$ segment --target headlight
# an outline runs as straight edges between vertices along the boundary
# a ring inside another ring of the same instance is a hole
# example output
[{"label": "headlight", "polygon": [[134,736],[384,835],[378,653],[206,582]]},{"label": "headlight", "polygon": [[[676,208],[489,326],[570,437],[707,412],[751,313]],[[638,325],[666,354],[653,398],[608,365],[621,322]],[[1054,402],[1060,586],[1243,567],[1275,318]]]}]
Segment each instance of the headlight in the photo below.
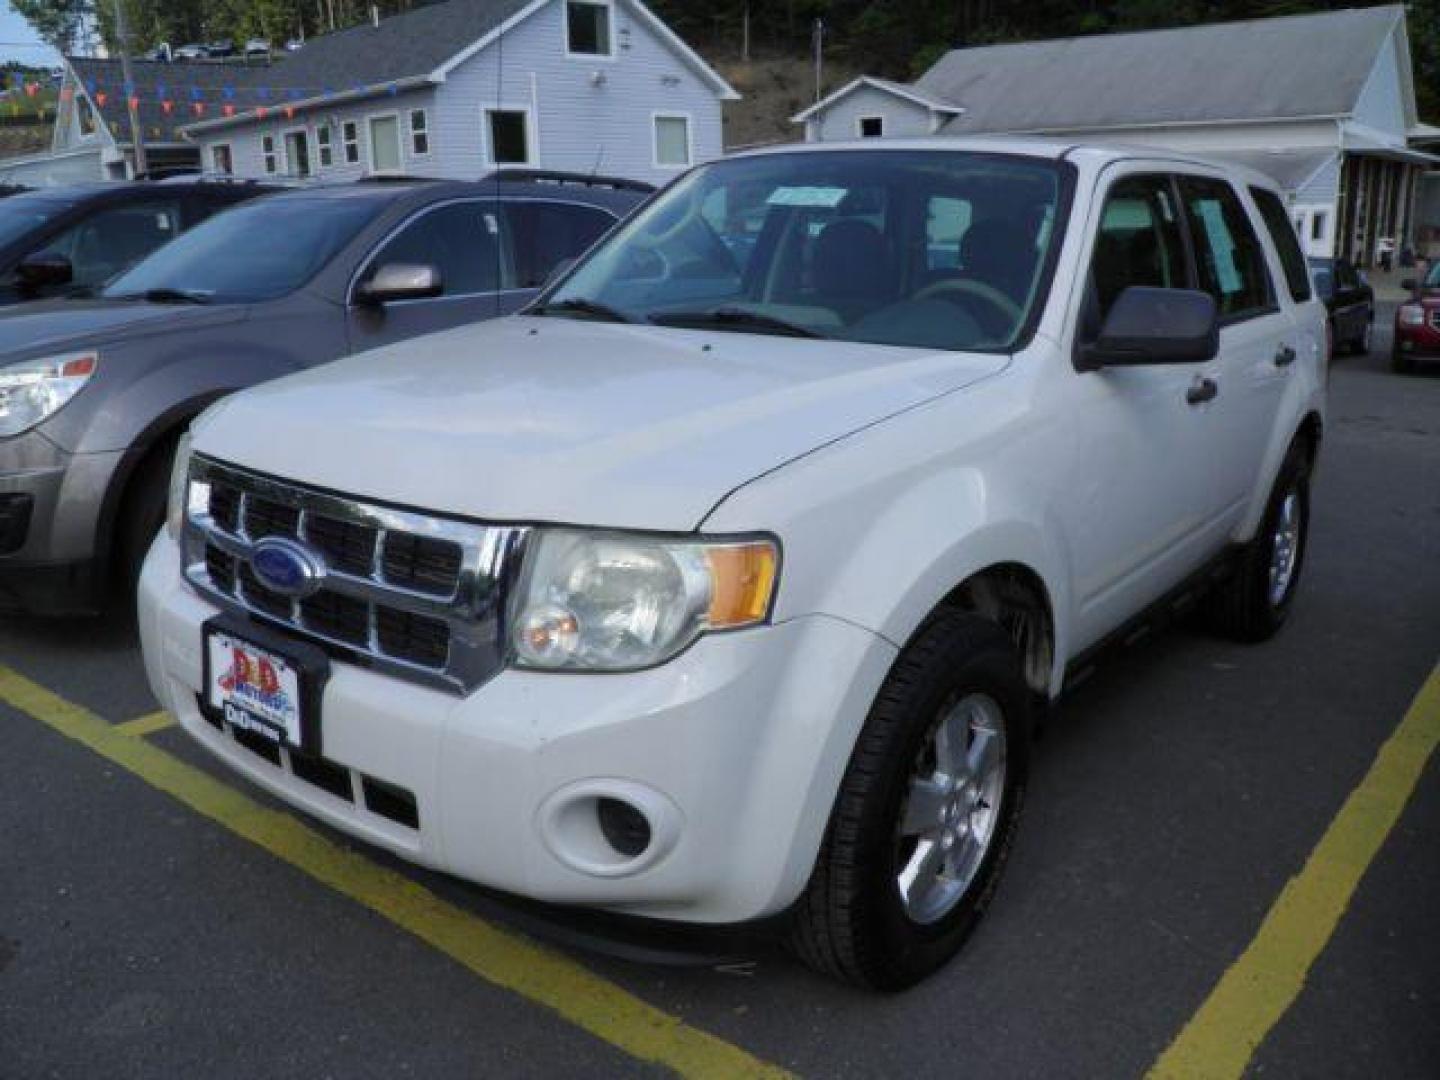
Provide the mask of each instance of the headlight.
[{"label": "headlight", "polygon": [[763,622],[769,613],[778,567],[777,546],[769,539],[722,540],[670,539],[565,529],[541,529],[532,540],[509,622],[516,666],[547,670],[627,671],[653,666],[673,657],[706,631],[739,628]]},{"label": "headlight", "polygon": [[186,512],[201,513],[209,511],[210,484],[191,480],[189,475],[192,455],[191,444],[193,439],[188,431],[179,438],[170,477],[166,525],[172,539],[179,541]]},{"label": "headlight", "polygon": [[29,361],[0,369],[0,437],[18,435],[40,423],[63,407],[89,380],[98,368],[99,354],[92,351]]},{"label": "headlight", "polygon": [[1417,304],[1403,304],[1399,309],[1399,324],[1405,326],[1420,326],[1424,324],[1424,307]]}]

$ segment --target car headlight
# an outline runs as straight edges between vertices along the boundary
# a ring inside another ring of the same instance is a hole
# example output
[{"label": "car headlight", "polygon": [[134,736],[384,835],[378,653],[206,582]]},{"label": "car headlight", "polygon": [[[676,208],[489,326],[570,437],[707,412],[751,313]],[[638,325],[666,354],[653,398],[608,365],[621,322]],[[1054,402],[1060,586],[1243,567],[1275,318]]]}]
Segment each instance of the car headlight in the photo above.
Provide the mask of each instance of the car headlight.
[{"label": "car headlight", "polygon": [[190,478],[192,436],[188,430],[181,437],[177,445],[170,477],[166,522],[167,531],[173,540],[179,541],[183,528],[186,513],[203,513],[209,511],[210,484]]},{"label": "car headlight", "polygon": [[708,631],[736,629],[761,623],[768,617],[778,570],[778,547],[771,539],[705,540],[690,538],[658,538],[620,533],[556,528],[538,530],[530,545],[509,621],[515,666],[543,670],[632,671],[666,662]]},{"label": "car headlight", "polygon": [[99,365],[98,353],[89,351],[35,360],[0,368],[0,437],[18,435],[40,423],[63,407],[93,376]]},{"label": "car headlight", "polygon": [[1399,323],[1403,326],[1420,326],[1424,324],[1424,309],[1422,305],[1416,304],[1403,304],[1399,309]]}]

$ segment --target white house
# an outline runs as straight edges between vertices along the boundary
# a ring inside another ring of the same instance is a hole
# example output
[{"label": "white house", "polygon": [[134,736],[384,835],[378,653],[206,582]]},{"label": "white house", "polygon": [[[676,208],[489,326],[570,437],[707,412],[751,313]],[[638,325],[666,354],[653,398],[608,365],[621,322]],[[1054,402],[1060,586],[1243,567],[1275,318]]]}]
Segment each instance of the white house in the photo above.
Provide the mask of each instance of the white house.
[{"label": "white house", "polygon": [[25,183],[66,182],[132,173],[127,100],[133,97],[139,110],[151,168],[187,166],[245,177],[284,176],[344,180],[375,174],[406,174],[476,180],[499,165],[625,176],[662,184],[690,165],[722,154],[721,101],[738,99],[736,92],[639,0],[443,0],[385,19],[312,39],[300,50],[268,64],[136,63],[128,86],[116,61],[68,58],[52,153],[21,162],[0,162],[0,174]]},{"label": "white house", "polygon": [[1021,133],[1153,145],[1236,160],[1270,174],[1285,190],[1308,253],[1317,255],[1345,254],[1368,266],[1387,241],[1405,248],[1420,241],[1416,212],[1421,175],[1440,160],[1418,148],[1425,130],[1417,121],[1404,7],[1392,5],[1233,23],[952,50],[909,87],[868,78],[858,80],[794,117],[811,141],[920,134]]},{"label": "white house", "polygon": [[252,78],[240,101],[188,122],[182,132],[199,144],[205,169],[249,177],[280,175],[349,179],[370,174],[403,173],[461,179],[475,179],[499,165],[612,174],[663,184],[688,166],[722,153],[721,102],[739,95],[639,0],[449,0],[313,40],[293,56]]}]

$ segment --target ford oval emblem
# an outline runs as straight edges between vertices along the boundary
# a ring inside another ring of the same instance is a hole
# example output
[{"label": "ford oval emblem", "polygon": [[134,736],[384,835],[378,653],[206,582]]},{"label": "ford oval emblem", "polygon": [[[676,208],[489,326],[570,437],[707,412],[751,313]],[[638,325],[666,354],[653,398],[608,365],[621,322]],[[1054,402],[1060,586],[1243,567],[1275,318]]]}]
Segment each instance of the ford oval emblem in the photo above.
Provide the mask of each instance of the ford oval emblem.
[{"label": "ford oval emblem", "polygon": [[326,571],[324,560],[320,555],[299,542],[283,537],[267,537],[255,544],[249,561],[257,579],[268,589],[285,597],[304,598],[313,595],[321,587]]}]

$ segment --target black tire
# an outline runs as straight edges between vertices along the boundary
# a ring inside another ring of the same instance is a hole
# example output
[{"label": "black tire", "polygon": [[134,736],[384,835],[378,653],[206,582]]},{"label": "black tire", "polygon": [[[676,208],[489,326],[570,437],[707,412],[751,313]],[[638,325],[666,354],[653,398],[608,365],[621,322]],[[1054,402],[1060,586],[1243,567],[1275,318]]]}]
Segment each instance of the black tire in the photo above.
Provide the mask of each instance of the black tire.
[{"label": "black tire", "polygon": [[[1310,516],[1309,479],[1309,461],[1304,447],[1298,442],[1291,446],[1273,485],[1264,516],[1254,538],[1242,550],[1234,574],[1220,585],[1209,598],[1207,611],[1212,628],[1226,637],[1245,642],[1260,642],[1273,636],[1286,621],[1299,585],[1308,543]],[[1299,523],[1293,563],[1288,582],[1279,596],[1272,595],[1271,567],[1278,541],[1277,535],[1286,500],[1294,493]]]},{"label": "black tire", "polygon": [[[990,903],[1017,829],[1027,778],[1032,696],[1012,643],[997,625],[968,614],[950,611],[934,615],[900,655],[871,708],[842,781],[811,880],[792,912],[790,946],[805,963],[821,972],[870,989],[897,990],[913,985],[943,965],[959,950]],[[941,717],[963,696],[982,695],[997,705],[1004,729],[1004,776],[989,842],[967,888],[947,912],[931,922],[915,921],[906,911],[897,882],[897,864],[906,841],[898,835],[914,772]]]},{"label": "black tire", "polygon": [[116,560],[113,578],[117,602],[123,610],[133,605],[144,560],[157,534],[164,526],[168,497],[169,480],[177,443],[176,439],[167,439],[152,448],[137,468],[129,484],[116,526]]},{"label": "black tire", "polygon": [[1415,369],[1415,361],[1414,356],[1403,352],[1397,347],[1392,347],[1391,360],[1392,371],[1399,374],[1411,374]]},{"label": "black tire", "polygon": [[1373,333],[1373,322],[1367,322],[1359,334],[1350,343],[1351,352],[1358,356],[1368,356],[1371,348],[1371,340]]}]

